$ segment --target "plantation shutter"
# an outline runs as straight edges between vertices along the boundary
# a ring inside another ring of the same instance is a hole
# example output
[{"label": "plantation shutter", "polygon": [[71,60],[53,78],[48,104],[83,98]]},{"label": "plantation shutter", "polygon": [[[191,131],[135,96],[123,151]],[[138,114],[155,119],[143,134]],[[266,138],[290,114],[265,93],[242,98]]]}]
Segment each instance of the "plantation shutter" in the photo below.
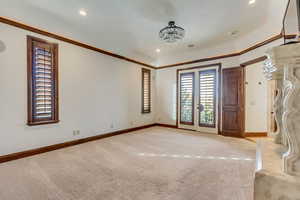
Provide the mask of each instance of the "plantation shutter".
[{"label": "plantation shutter", "polygon": [[28,85],[29,89],[28,102],[28,114],[29,112],[28,121],[28,125],[35,125],[53,123],[58,122],[58,109],[57,100],[58,96],[57,83],[57,44],[52,44],[47,42],[36,38],[28,37],[28,77],[29,81]]},{"label": "plantation shutter", "polygon": [[192,125],[194,124],[194,73],[182,73],[184,74],[180,74],[180,122],[181,124]]},{"label": "plantation shutter", "polygon": [[200,126],[215,127],[216,97],[216,70],[214,69],[212,70],[200,71],[199,73],[200,89],[200,96],[199,94],[200,101],[199,99],[200,104],[199,109],[200,107],[200,117],[199,124]]},{"label": "plantation shutter", "polygon": [[147,69],[142,69],[142,113],[150,113],[151,111],[151,71]]}]

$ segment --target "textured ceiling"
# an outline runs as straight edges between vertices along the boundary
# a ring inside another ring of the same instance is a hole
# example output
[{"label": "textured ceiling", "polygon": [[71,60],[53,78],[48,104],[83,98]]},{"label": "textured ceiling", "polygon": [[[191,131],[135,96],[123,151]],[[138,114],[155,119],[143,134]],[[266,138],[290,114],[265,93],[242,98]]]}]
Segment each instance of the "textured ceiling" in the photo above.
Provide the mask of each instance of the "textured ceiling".
[{"label": "textured ceiling", "polygon": [[[256,4],[249,6],[247,0],[124,0],[25,0],[1,0],[1,6],[0,10],[1,16],[9,17],[25,23],[45,29],[51,32],[62,34],[103,49],[146,62],[153,65],[159,56],[174,54],[184,51],[192,51],[187,46],[194,43],[193,51],[197,48],[202,48],[211,46],[221,42],[233,39],[228,32],[239,31],[237,37],[257,28],[263,25],[267,19],[267,9],[273,0],[256,0]],[[171,20],[175,20],[178,25],[186,29],[186,36],[183,41],[175,44],[166,44],[159,40],[158,35],[159,30],[165,26]],[[78,9],[85,9],[87,12],[87,16],[83,17],[78,14]],[[157,48],[161,48],[161,54],[155,53]]]}]

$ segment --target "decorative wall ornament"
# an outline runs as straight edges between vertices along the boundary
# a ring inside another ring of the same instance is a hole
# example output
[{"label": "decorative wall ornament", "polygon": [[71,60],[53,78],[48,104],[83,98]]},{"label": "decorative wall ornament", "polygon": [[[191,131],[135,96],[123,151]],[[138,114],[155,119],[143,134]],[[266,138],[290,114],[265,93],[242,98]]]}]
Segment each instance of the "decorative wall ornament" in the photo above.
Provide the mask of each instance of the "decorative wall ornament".
[{"label": "decorative wall ornament", "polygon": [[160,30],[159,35],[160,39],[168,43],[173,43],[178,41],[179,40],[183,39],[185,35],[185,30],[182,28],[178,26],[176,26],[174,21],[170,21],[167,27],[163,28],[164,29]]},{"label": "decorative wall ornament", "polygon": [[282,69],[276,67],[275,62],[271,57],[269,54],[266,54],[267,58],[264,63],[263,69],[263,73],[264,73],[267,80],[282,80],[283,78],[283,76]]}]

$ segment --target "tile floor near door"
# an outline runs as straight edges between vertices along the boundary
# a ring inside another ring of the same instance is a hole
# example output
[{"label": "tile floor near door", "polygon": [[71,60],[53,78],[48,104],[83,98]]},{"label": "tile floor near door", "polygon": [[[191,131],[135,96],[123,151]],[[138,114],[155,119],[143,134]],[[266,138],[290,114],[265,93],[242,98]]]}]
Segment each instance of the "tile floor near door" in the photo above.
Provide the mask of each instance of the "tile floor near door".
[{"label": "tile floor near door", "polygon": [[205,134],[166,128],[154,127],[143,130],[100,140],[51,152],[11,162],[0,164],[0,200],[7,200],[253,200],[253,186],[255,162],[255,144],[243,139],[227,138],[210,134]]}]

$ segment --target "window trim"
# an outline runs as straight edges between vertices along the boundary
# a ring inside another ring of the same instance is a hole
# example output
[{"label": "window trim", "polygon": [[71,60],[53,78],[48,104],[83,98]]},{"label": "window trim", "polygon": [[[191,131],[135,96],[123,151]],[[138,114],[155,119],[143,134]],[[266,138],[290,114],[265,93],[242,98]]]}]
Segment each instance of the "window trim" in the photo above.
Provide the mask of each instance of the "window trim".
[{"label": "window trim", "polygon": [[[27,98],[28,96],[27,105],[27,110],[28,115],[27,120],[27,125],[30,126],[43,125],[57,123],[59,122],[59,114],[58,95],[59,97],[58,88],[58,44],[55,43],[51,43],[45,40],[30,36],[27,36],[27,91]],[[32,73],[33,65],[33,51],[34,43],[40,43],[41,45],[45,45],[50,46],[53,51],[53,57],[52,61],[53,63],[52,67],[53,73],[53,81],[54,83],[52,96],[53,104],[54,104],[52,112],[52,119],[40,120],[35,120],[33,114],[34,105],[33,77]]]},{"label": "window trim", "polygon": [[[142,114],[147,114],[151,113],[151,71],[150,69],[142,68],[142,96],[141,94],[142,98],[142,102],[141,106]],[[149,80],[148,84],[149,90],[149,101],[148,99],[149,106],[149,110],[146,110],[144,106],[144,94],[145,96],[144,91],[145,86],[144,83],[144,78],[145,78],[144,76],[146,73],[149,74]]]}]

